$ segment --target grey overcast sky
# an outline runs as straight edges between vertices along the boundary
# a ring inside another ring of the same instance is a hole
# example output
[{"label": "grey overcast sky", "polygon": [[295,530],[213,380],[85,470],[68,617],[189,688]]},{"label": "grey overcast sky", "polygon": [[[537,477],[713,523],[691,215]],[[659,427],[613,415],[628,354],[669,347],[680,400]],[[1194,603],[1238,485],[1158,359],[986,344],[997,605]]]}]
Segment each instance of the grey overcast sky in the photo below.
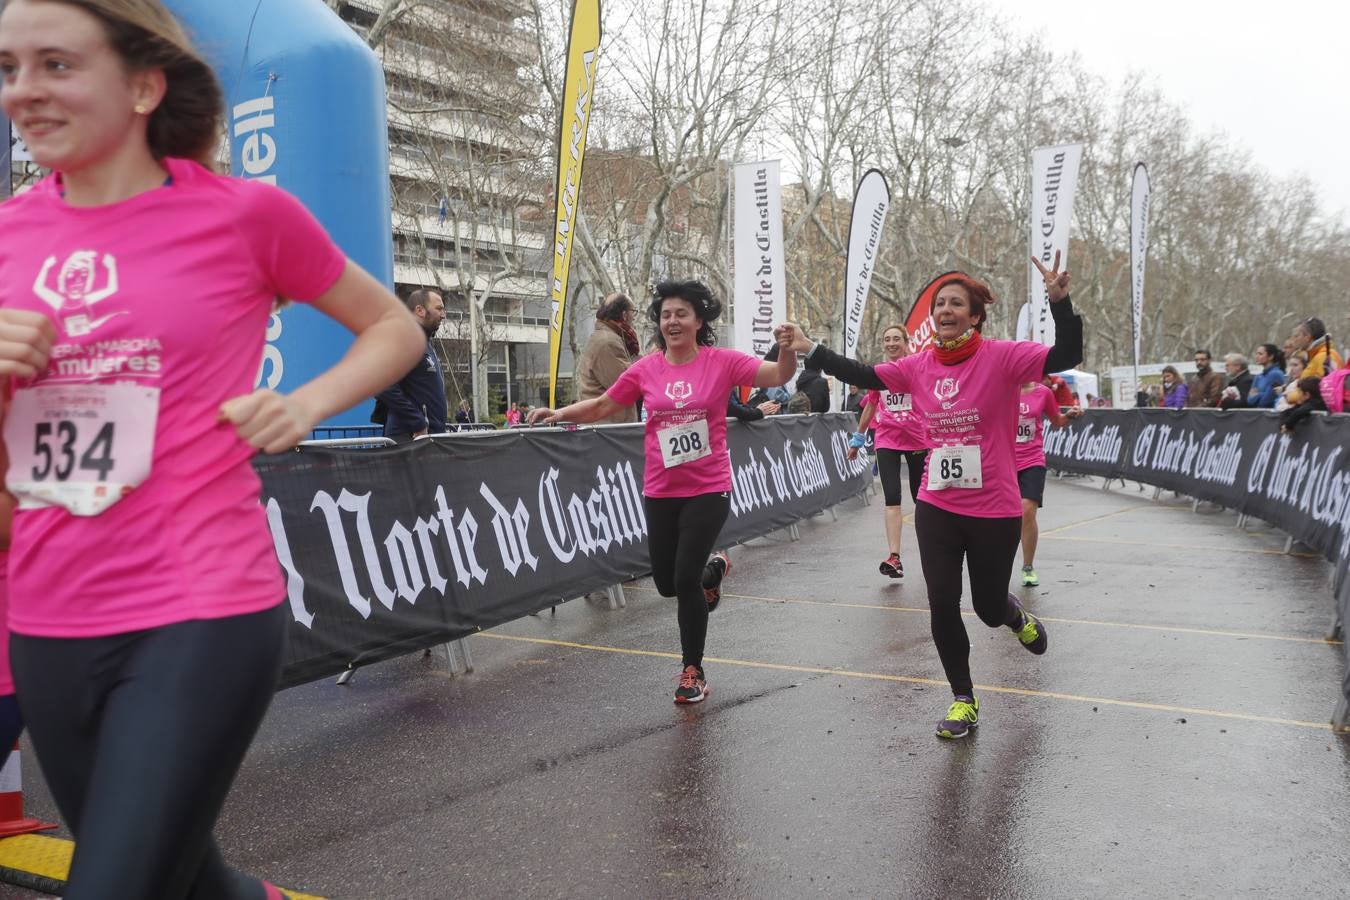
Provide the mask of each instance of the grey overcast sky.
[{"label": "grey overcast sky", "polygon": [[1248,149],[1256,163],[1279,178],[1305,174],[1317,185],[1324,211],[1350,225],[1350,5],[1338,0],[1229,0],[1143,0],[1061,3],[1034,0],[984,0],[985,6],[1020,31],[1043,35],[1051,47],[1063,53],[1078,52],[1086,68],[1116,83],[1131,69],[1146,73],[1168,99],[1185,109],[1198,133],[1224,132],[1232,145]]}]

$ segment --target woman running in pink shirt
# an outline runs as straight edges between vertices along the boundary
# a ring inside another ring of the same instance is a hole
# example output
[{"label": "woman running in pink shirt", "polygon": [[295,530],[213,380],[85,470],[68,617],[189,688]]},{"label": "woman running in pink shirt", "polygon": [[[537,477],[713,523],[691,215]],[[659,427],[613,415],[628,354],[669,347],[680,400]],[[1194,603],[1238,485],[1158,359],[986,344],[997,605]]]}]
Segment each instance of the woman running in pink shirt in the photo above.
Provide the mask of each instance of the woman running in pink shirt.
[{"label": "woman running in pink shirt", "polygon": [[[77,840],[65,898],[281,897],[276,889],[227,868],[210,832],[278,683],[290,615],[251,457],[290,449],[322,421],[396,381],[422,354],[426,338],[395,297],[345,257],[301,203],[273,185],[218,176],[211,169],[222,128],[223,97],[212,73],[160,0],[7,0],[0,15],[0,104],[49,178],[0,208],[0,371],[12,392],[2,431],[9,458],[6,487],[18,499],[9,558],[11,663],[33,746],[59,810]],[[280,298],[311,303],[358,334],[341,362],[289,395],[254,389],[269,317]]]},{"label": "woman running in pink shirt", "polygon": [[728,395],[738,385],[781,386],[796,374],[796,355],[790,351],[780,352],[777,362],[765,362],[749,354],[716,346],[711,323],[721,315],[721,304],[702,283],[669,281],[657,285],[648,315],[658,327],[657,342],[661,350],[638,359],[603,395],[556,410],[539,408],[530,413],[530,424],[549,424],[560,421],[587,423],[604,419],[642,399],[647,416],[645,427],[644,503],[653,580],[661,596],[677,596],[682,663],[675,703],[699,703],[709,694],[703,663],[709,608],[703,587],[704,568],[730,510],[731,468],[726,442]]},{"label": "woman running in pink shirt", "polygon": [[[903,460],[908,470],[911,499],[915,503],[921,486],[926,450],[922,421],[914,410],[911,396],[906,393],[873,390],[866,395],[857,431],[850,440],[849,459],[854,459],[865,440],[864,435],[870,424],[875,429],[874,443],[885,503],[885,528],[890,555],[879,566],[880,574],[896,579],[903,578],[903,567],[900,558],[903,518],[901,465]],[[903,326],[893,325],[884,330],[882,337],[883,351],[888,361],[893,362],[910,354],[908,335]]]},{"label": "woman running in pink shirt", "polygon": [[1008,626],[1031,653],[1044,654],[1048,643],[1044,626],[1007,591],[1022,527],[1014,453],[1015,423],[1020,384],[1076,365],[1081,357],[1081,324],[1068,298],[1069,274],[1060,271],[1058,254],[1050,271],[1033,259],[1045,278],[1058,335],[1054,348],[1035,343],[984,339],[981,332],[992,297],[986,284],[959,273],[941,280],[930,312],[936,332],[933,350],[873,367],[850,360],[812,343],[795,324],[775,329],[781,347],[802,352],[826,372],[859,387],[909,394],[925,426],[929,448],[924,481],[916,503],[916,532],[930,606],[932,634],[955,699],[935,732],[942,738],[963,738],[977,725],[979,708],[969,669],[969,641],[960,610],[963,566],[969,566],[974,611],[988,627]]},{"label": "woman running in pink shirt", "polygon": [[1015,447],[1018,486],[1022,501],[1021,541],[1023,560],[1021,578],[1023,587],[1039,586],[1039,580],[1034,568],[1034,559],[1038,541],[1037,509],[1042,506],[1047,472],[1043,443],[1044,434],[1043,427],[1047,420],[1055,427],[1063,427],[1070,419],[1082,416],[1082,409],[1075,406],[1062,414],[1053,392],[1040,381],[1024,383],[1018,403],[1018,414]]}]

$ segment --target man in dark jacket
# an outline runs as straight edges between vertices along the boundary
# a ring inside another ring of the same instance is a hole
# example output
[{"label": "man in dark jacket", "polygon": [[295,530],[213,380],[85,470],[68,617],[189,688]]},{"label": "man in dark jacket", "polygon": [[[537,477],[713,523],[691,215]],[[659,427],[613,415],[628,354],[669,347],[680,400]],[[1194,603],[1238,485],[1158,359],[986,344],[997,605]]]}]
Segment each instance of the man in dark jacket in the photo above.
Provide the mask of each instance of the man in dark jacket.
[{"label": "man in dark jacket", "polygon": [[427,334],[427,345],[424,357],[398,382],[376,396],[378,417],[381,407],[385,412],[383,435],[404,443],[424,434],[446,432],[448,405],[441,363],[432,342],[434,335],[446,315],[443,297],[434,290],[419,289],[411,293],[404,301]]},{"label": "man in dark jacket", "polygon": [[807,365],[796,381],[796,389],[798,394],[803,394],[809,399],[810,405],[809,412],[816,413],[829,412],[830,401],[828,384],[819,370]]}]

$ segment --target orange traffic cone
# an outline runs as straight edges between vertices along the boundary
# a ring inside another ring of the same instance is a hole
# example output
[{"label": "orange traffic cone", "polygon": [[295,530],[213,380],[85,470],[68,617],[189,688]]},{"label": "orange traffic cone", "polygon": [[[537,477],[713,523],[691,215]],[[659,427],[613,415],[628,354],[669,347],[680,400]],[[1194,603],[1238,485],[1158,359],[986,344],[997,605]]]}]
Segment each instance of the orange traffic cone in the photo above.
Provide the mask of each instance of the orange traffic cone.
[{"label": "orange traffic cone", "polygon": [[55,829],[56,825],[25,817],[23,799],[20,754],[17,740],[6,764],[0,770],[0,838],[10,837],[40,831]]}]

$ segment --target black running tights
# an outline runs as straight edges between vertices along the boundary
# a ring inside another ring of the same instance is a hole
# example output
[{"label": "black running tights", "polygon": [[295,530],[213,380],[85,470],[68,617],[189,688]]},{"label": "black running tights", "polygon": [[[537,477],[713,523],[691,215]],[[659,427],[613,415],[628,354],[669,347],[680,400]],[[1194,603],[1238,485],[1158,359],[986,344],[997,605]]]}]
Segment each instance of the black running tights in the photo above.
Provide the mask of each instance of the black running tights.
[{"label": "black running tights", "polygon": [[649,550],[655,587],[662,596],[677,596],[683,666],[694,665],[701,670],[707,631],[708,605],[702,586],[704,567],[729,514],[730,504],[728,493],[718,492],[678,498],[645,498]]},{"label": "black running tights", "polygon": [[1021,624],[1021,610],[1007,590],[1021,536],[1021,517],[983,518],[958,515],[921,501],[916,504],[915,527],[929,602],[933,638],[954,695],[971,696],[973,692],[969,663],[970,644],[960,609],[963,561],[969,562],[973,607],[978,617],[989,627],[1016,626]]},{"label": "black running tights", "polygon": [[11,636],[12,664],[23,713],[40,766],[60,812],[77,840],[64,899],[75,900],[115,896],[167,900],[261,900],[265,895],[262,883],[227,868],[211,833],[232,782],[275,691],[280,671],[287,611],[282,604],[262,612],[210,620],[191,621],[114,636],[76,639]]},{"label": "black running tights", "polygon": [[901,459],[905,460],[908,469],[909,487],[912,502],[917,502],[917,495],[922,484],[927,450],[912,451],[878,448],[876,452],[877,464],[882,483],[885,506],[902,506],[902,496]]}]

